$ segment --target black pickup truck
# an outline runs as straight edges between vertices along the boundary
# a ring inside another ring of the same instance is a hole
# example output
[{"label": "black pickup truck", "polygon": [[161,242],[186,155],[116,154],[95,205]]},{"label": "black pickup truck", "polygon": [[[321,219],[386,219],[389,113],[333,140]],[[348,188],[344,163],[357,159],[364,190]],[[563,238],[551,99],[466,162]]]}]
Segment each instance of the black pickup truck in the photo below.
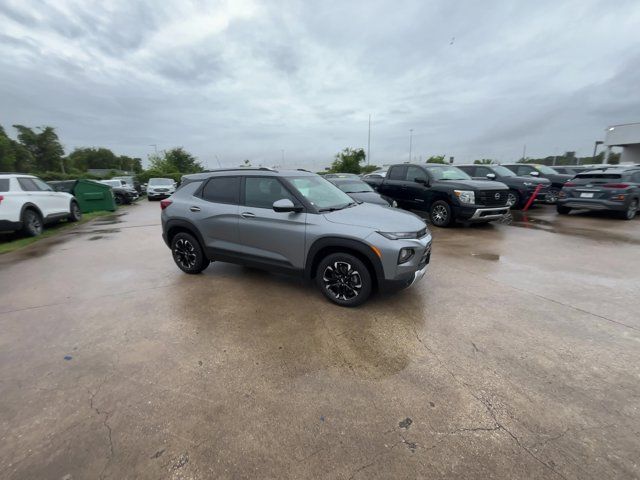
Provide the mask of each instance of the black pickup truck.
[{"label": "black pickup truck", "polygon": [[398,164],[390,167],[386,176],[378,188],[379,193],[396,201],[400,207],[411,210],[419,210],[428,213],[432,224],[441,227],[450,226],[454,221],[467,222],[487,222],[501,218],[510,211],[507,204],[509,188],[500,182],[490,182],[479,180],[474,180],[466,173],[454,166],[442,164]]}]

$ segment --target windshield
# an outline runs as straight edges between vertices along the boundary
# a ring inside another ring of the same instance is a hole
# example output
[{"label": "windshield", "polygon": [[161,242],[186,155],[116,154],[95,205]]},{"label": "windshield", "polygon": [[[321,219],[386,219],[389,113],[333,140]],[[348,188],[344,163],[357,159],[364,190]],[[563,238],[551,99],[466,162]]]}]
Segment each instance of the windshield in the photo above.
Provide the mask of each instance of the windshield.
[{"label": "windshield", "polygon": [[102,183],[112,187],[121,187],[122,185],[120,181],[118,180],[106,180],[108,181],[103,181]]},{"label": "windshield", "polygon": [[352,198],[328,181],[320,177],[307,176],[301,177],[287,178],[301,195],[305,197],[310,203],[321,211],[326,211],[344,208],[355,203]]},{"label": "windshield", "polygon": [[555,174],[559,173],[552,168],[544,165],[538,165],[540,166],[536,166],[535,168],[542,173],[547,174]]},{"label": "windshield", "polygon": [[150,178],[148,184],[151,185],[173,185],[174,181],[172,179],[162,178]]},{"label": "windshield", "polygon": [[492,166],[492,168],[497,175],[505,177],[509,177],[516,176],[516,174],[507,168],[503,166]]},{"label": "windshield", "polygon": [[434,180],[469,180],[472,178],[459,168],[452,166],[436,167],[430,166],[426,166],[429,173]]},{"label": "windshield", "polygon": [[355,193],[372,192],[373,190],[368,184],[362,181],[342,180],[338,180],[333,183],[341,190],[346,193]]}]

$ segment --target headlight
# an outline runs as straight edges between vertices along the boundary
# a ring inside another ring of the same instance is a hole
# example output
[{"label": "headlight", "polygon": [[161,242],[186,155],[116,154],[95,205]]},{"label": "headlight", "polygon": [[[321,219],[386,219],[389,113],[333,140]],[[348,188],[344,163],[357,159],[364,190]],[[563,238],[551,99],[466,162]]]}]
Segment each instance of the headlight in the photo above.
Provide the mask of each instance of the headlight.
[{"label": "headlight", "polygon": [[391,204],[391,205],[393,208],[397,208],[398,206],[397,202],[394,199]]},{"label": "headlight", "polygon": [[458,199],[461,203],[470,204],[475,204],[475,195],[473,191],[455,190],[454,189],[454,194],[456,195]]},{"label": "headlight", "polygon": [[398,260],[398,264],[406,263],[408,261],[412,258],[415,252],[413,248],[402,248],[399,253]]},{"label": "headlight", "polygon": [[418,236],[418,232],[380,232],[380,231],[376,233],[378,233],[390,240],[405,239],[415,239],[419,238]]}]

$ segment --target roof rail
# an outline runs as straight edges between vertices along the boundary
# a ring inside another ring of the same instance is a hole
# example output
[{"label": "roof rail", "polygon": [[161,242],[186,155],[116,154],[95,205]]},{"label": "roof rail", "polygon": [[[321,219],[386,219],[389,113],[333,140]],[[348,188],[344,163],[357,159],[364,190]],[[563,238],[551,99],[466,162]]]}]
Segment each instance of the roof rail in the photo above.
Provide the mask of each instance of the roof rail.
[{"label": "roof rail", "polygon": [[212,173],[232,171],[271,171],[276,172],[278,171],[269,167],[236,167],[234,168],[226,168],[210,169],[203,172],[194,173],[190,174],[186,174],[185,176],[190,175],[196,175],[204,173]]}]

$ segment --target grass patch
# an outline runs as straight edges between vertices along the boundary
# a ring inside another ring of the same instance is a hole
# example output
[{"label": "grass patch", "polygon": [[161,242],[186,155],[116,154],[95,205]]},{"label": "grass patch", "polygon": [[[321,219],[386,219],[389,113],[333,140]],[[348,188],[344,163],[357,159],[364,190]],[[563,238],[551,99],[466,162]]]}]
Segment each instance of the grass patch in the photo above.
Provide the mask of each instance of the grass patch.
[{"label": "grass patch", "polygon": [[84,224],[93,219],[100,217],[114,214],[116,212],[106,211],[97,211],[83,214],[80,222],[73,222],[63,221],[45,226],[42,235],[35,237],[24,237],[20,232],[6,233],[0,233],[0,255],[14,251],[34,243],[40,240],[54,236],[75,226]]}]

